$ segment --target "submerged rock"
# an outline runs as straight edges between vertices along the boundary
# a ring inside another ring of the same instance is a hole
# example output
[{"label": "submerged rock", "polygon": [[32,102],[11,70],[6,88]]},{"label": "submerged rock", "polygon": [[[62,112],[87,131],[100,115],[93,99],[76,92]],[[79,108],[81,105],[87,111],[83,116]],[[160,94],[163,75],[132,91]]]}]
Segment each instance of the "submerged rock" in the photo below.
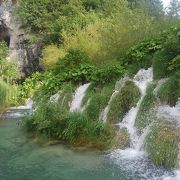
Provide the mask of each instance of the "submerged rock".
[{"label": "submerged rock", "polygon": [[124,149],[130,147],[130,140],[128,132],[126,128],[123,128],[118,131],[120,132],[117,132],[117,134],[115,138],[115,148],[122,149]]}]

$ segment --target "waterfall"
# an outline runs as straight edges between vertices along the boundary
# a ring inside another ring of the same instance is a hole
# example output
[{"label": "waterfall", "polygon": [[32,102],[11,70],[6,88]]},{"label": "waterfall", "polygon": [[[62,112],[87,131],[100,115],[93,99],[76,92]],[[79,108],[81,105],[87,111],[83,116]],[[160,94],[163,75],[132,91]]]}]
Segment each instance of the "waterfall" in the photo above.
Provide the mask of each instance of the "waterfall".
[{"label": "waterfall", "polygon": [[72,112],[81,111],[82,109],[82,101],[85,95],[87,90],[90,85],[90,83],[86,83],[88,84],[85,84],[81,86],[76,89],[75,94],[72,101],[70,108],[70,112]]},{"label": "waterfall", "polygon": [[[137,115],[141,104],[146,94],[146,89],[149,83],[152,82],[153,78],[153,75],[152,68],[150,68],[147,70],[141,69],[135,76],[133,80],[133,81],[137,86],[140,89],[141,93],[141,97],[136,106],[137,107],[132,107],[130,110],[123,119],[123,120],[119,125],[120,128],[125,128],[127,129],[130,136],[131,143],[131,147],[137,150],[140,150],[141,145],[139,144],[140,140],[139,142],[140,137],[137,134],[136,129],[134,126]],[[143,144],[142,138],[141,141]]]}]

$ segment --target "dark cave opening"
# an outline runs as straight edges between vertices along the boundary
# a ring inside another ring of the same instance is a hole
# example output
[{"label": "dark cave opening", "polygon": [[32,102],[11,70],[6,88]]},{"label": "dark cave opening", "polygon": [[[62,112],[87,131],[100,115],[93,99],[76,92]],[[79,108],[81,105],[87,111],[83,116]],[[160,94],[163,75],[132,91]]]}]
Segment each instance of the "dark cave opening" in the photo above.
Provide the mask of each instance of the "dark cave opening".
[{"label": "dark cave opening", "polygon": [[10,36],[9,29],[5,26],[7,25],[4,25],[1,21],[0,23],[0,42],[5,41],[6,42],[8,47],[10,46]]}]

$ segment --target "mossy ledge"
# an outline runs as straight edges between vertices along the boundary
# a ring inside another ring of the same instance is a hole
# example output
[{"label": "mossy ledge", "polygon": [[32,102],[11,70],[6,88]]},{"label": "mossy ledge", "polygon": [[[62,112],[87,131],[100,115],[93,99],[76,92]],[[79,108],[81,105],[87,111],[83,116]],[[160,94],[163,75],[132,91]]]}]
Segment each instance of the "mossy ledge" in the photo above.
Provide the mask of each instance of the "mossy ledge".
[{"label": "mossy ledge", "polygon": [[135,123],[136,128],[140,129],[139,130],[143,129],[153,121],[153,107],[155,106],[156,102],[156,98],[154,96],[153,91],[155,87],[155,85],[154,84],[150,84],[147,88],[146,92],[146,96],[144,98],[140,106],[140,107]]},{"label": "mossy ledge", "polygon": [[116,123],[122,120],[124,115],[134,106],[135,106],[140,98],[141,94],[141,93],[139,89],[134,83],[133,81],[127,80],[124,85],[119,92],[113,99],[110,105],[108,116],[108,118],[107,118],[109,123]]},{"label": "mossy ledge", "polygon": [[165,167],[166,168],[174,168],[176,165],[178,157],[178,146],[180,138],[180,135],[178,130],[171,122],[164,120],[158,120],[158,122],[153,125],[150,132],[147,137],[146,142],[146,148],[150,158],[156,165]]}]

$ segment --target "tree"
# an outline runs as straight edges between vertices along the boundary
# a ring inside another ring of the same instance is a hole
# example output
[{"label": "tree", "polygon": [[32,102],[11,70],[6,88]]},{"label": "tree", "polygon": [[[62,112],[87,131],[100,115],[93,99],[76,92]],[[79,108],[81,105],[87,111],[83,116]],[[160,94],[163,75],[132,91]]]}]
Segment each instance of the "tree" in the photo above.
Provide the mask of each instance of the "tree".
[{"label": "tree", "polygon": [[144,13],[156,19],[158,19],[158,18],[163,16],[164,14],[163,8],[163,4],[161,0],[128,0],[129,6],[132,9],[139,9],[143,10]]},{"label": "tree", "polygon": [[180,0],[171,0],[170,3],[169,7],[168,8],[168,12],[169,16],[176,17],[180,17]]}]

